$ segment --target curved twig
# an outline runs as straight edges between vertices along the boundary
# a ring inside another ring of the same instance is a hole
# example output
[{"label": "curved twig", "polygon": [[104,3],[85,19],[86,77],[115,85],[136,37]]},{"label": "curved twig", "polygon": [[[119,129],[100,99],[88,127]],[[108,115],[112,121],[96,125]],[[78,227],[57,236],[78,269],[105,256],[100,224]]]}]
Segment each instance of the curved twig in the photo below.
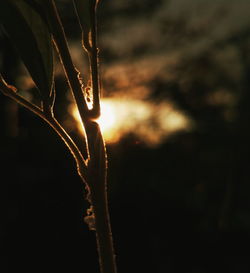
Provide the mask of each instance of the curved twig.
[{"label": "curved twig", "polygon": [[80,176],[86,184],[87,164],[78,148],[75,143],[59,123],[53,115],[53,112],[49,115],[45,115],[41,108],[36,105],[33,104],[17,93],[17,89],[13,86],[7,84],[3,78],[1,74],[0,75],[0,91],[5,95],[9,97],[32,112],[36,115],[38,116],[48,123],[54,130],[57,134],[64,142],[68,148],[75,159],[77,165],[77,169]]}]

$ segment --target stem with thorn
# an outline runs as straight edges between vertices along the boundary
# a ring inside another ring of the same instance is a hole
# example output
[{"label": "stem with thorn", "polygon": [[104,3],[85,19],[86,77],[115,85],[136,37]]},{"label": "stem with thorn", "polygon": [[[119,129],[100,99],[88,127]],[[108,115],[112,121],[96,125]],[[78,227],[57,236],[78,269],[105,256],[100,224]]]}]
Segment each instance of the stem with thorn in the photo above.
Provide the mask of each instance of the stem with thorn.
[{"label": "stem with thorn", "polygon": [[[87,183],[89,187],[89,199],[92,206],[96,235],[99,257],[99,261],[102,273],[117,273],[113,244],[108,207],[107,194],[107,181],[106,177],[107,169],[107,162],[105,144],[98,123],[94,120],[100,116],[100,86],[98,66],[98,52],[96,40],[96,9],[93,9],[91,24],[91,49],[87,51],[90,63],[91,78],[91,82],[93,94],[93,109],[88,109],[79,80],[79,75],[75,68],[71,59],[63,27],[55,5],[54,1],[46,0],[47,8],[52,26],[53,37],[67,77],[73,96],[75,99],[87,138],[88,161],[87,172]],[[86,216],[86,223],[89,216]]]},{"label": "stem with thorn", "polygon": [[49,124],[57,134],[65,143],[74,157],[77,165],[78,174],[86,185],[88,193],[87,199],[91,206],[85,219],[88,224],[90,229],[95,229],[96,235],[101,273],[117,273],[116,267],[108,207],[107,194],[107,159],[105,145],[99,125],[95,120],[100,116],[100,86],[98,66],[98,51],[96,41],[96,7],[92,10],[91,21],[91,47],[88,51],[91,79],[91,84],[93,95],[93,108],[89,110],[83,91],[79,73],[72,62],[65,34],[54,0],[45,0],[40,2],[45,9],[46,14],[55,45],[66,75],[67,80],[84,126],[86,136],[85,140],[88,157],[86,161],[75,143],[55,118],[53,112],[54,92],[49,101],[45,98],[41,97],[42,108],[33,104],[18,94],[15,88],[8,85],[0,74],[0,90],[6,95],[37,115]]}]

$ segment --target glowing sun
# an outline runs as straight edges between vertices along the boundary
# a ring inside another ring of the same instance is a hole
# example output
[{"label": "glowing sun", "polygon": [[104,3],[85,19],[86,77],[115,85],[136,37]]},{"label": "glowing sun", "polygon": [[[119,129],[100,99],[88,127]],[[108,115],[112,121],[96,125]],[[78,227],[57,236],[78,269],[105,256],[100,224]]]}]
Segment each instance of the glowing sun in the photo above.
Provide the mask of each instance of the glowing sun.
[{"label": "glowing sun", "polygon": [[[188,130],[192,127],[192,123],[188,117],[183,113],[175,108],[170,102],[164,102],[160,104],[154,104],[140,100],[119,98],[108,98],[101,101],[101,114],[100,118],[96,120],[99,124],[103,134],[104,138],[107,143],[114,143],[119,141],[124,136],[130,133],[132,133],[140,140],[150,146],[156,146],[166,139],[167,137],[180,130]],[[78,127],[82,132],[82,126],[77,109],[74,107],[71,112],[77,121]]]}]

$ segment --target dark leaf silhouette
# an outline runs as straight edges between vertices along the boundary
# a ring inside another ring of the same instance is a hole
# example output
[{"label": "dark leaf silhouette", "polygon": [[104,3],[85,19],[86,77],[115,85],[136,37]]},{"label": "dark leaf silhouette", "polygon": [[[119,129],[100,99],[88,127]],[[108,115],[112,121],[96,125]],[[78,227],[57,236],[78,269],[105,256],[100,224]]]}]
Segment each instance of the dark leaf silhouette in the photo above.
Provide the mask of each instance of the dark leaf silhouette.
[{"label": "dark leaf silhouette", "polygon": [[23,0],[16,1],[12,0],[8,1],[2,0],[0,2],[0,21],[3,25],[10,39],[15,46],[30,74],[33,80],[40,91],[43,100],[47,100],[52,95],[53,77],[53,54],[51,38],[47,25],[42,16],[38,13],[37,9],[34,9],[27,1]]}]

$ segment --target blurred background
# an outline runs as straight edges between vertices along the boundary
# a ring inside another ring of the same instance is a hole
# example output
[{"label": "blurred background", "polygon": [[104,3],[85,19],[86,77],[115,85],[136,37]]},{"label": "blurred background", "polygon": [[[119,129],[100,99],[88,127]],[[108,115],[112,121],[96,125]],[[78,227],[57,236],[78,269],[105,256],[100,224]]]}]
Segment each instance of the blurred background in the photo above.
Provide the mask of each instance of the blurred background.
[{"label": "blurred background", "polygon": [[[103,100],[103,113],[100,122],[106,140],[109,163],[108,179],[110,211],[119,273],[135,272],[169,273],[210,273],[218,271],[245,273],[250,271],[249,251],[250,235],[250,176],[249,172],[250,106],[250,2],[246,0],[122,0],[110,1],[102,0],[98,9],[100,60]],[[3,249],[3,272],[13,273],[18,271],[43,273],[72,272],[99,273],[98,262],[94,235],[83,221],[86,205],[84,198],[84,188],[75,171],[75,164],[69,152],[51,129],[31,113],[0,93],[0,132],[1,194],[4,210],[0,233]],[[0,69],[7,82],[18,87],[22,95],[36,103],[38,93],[9,41],[2,32],[0,44]],[[60,121],[80,145],[81,130],[61,67],[55,57],[56,88],[57,92],[55,111]],[[81,47],[81,33],[70,1],[57,1],[76,66],[83,74],[83,80],[87,84],[88,65]]]}]

